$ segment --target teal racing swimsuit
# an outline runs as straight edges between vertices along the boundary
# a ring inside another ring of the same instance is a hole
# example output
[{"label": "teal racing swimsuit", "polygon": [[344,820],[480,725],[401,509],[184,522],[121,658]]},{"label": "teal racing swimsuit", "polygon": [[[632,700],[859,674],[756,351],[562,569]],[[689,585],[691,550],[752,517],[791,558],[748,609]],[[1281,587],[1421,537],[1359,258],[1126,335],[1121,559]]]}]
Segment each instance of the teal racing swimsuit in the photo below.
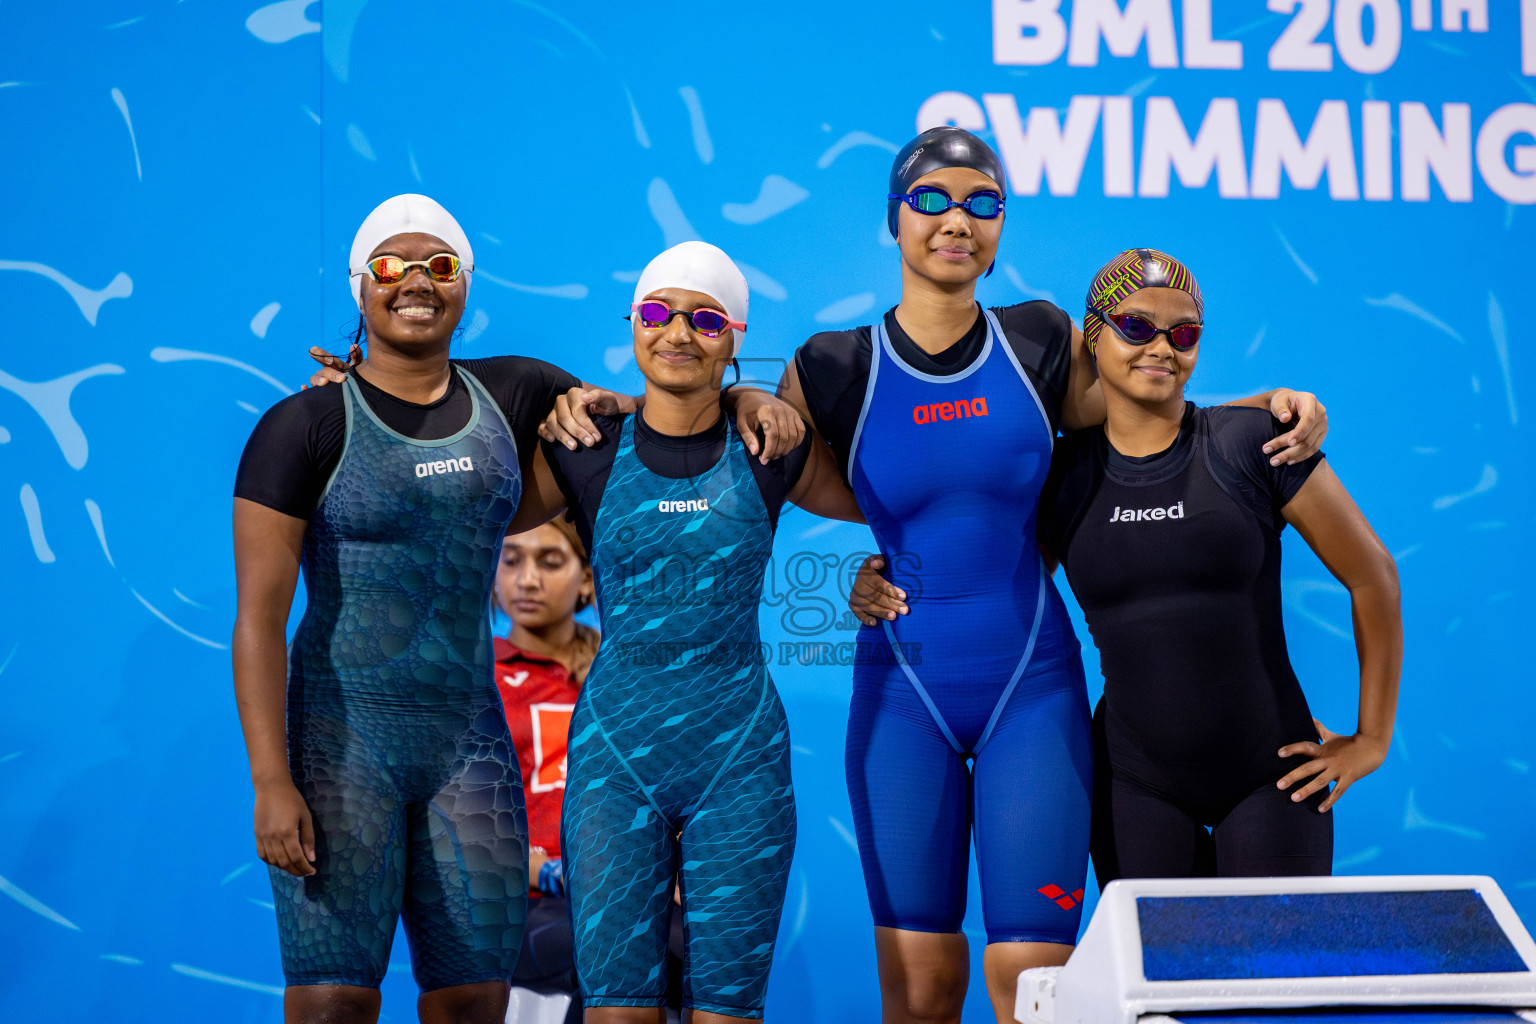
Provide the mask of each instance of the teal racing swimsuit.
[{"label": "teal racing swimsuit", "polygon": [[[750,458],[734,428],[725,423],[692,438],[666,438],[627,416],[620,425],[603,419],[604,443],[575,453],[545,445],[591,552],[604,638],[572,717],[562,845],[575,934],[577,967],[586,1006],[656,1006],[663,1003],[668,912],[675,884],[681,889],[687,957],[684,1006],[731,1016],[761,1017],[796,833],[786,714],[767,670],[758,628],[758,607],[778,509],[804,462],[807,445],[765,467]],[[694,454],[682,477],[662,475],[648,467],[641,451],[669,447]]]},{"label": "teal racing swimsuit", "polygon": [[285,975],[289,984],[379,986],[388,968],[396,921],[403,915],[417,981],[423,990],[508,979],[519,953],[527,896],[527,833],[520,774],[493,679],[489,599],[504,532],[521,494],[517,437],[531,450],[537,419],[575,378],[536,360],[504,357],[457,365],[444,398],[423,407],[395,399],[356,374],[342,387],[311,389],[279,402],[257,425],[242,459],[235,495],[309,522],[301,556],[308,603],[291,647],[286,701],[290,771],[314,818],[317,874],[302,879],[271,868]]}]

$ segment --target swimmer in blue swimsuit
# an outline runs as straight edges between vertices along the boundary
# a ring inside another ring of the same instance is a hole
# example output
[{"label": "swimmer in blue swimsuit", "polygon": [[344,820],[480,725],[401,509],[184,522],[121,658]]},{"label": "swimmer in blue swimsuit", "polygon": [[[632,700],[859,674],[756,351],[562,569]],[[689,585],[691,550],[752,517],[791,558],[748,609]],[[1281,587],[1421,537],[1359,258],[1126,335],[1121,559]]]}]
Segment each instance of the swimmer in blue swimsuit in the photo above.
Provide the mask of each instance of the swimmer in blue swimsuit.
[{"label": "swimmer in blue swimsuit", "polygon": [[[905,600],[884,619],[868,616],[860,640],[890,651],[856,666],[846,754],[849,791],[876,934],[885,1021],[958,1021],[970,971],[963,919],[970,843],[975,842],[988,944],[984,959],[988,992],[998,1022],[1012,1021],[1017,976],[1024,968],[1064,963],[1078,932],[1088,856],[1092,754],[1090,721],[1077,641],[1038,551],[1035,515],[1057,430],[1103,421],[1104,407],[1082,339],[1066,313],[1046,301],[985,310],[974,302],[975,282],[995,261],[1006,201],[1002,164],[984,141],[959,128],[938,128],[913,139],[894,160],[888,191],[889,228],[900,246],[902,301],[875,326],[817,335],[801,347],[780,391],[829,443]],[[1273,395],[1280,409],[1294,401],[1307,412],[1280,457],[1305,457],[1312,404],[1307,396]],[[1269,407],[1269,394],[1249,401]]]},{"label": "swimmer in blue swimsuit", "polygon": [[646,378],[644,407],[637,415],[596,416],[594,447],[545,445],[531,479],[528,501],[550,516],[569,506],[591,558],[605,637],[572,717],[562,826],[565,881],[572,911],[578,973],[588,1022],[655,1022],[664,1001],[668,910],[676,888],[682,903],[686,953],[684,1001],[695,1023],[760,1019],[796,835],[788,726],[758,634],[758,606],[779,512],[786,499],[817,513],[861,521],[824,450],[813,457],[808,436],[783,458],[754,459],[720,410],[720,380],[739,346],[747,318],[747,283],[725,253],[702,242],[687,242],[656,257],[640,277],[631,314],[636,363]]},{"label": "swimmer in blue swimsuit", "polygon": [[[423,195],[392,198],[369,215],[352,246],[352,281],[369,344],[368,357],[342,386],[303,391],[275,405],[259,422],[244,452],[235,488],[234,535],[239,603],[234,638],[235,687],[252,768],[258,853],[270,868],[279,927],[289,1021],[375,1021],[398,917],[405,920],[422,1021],[500,1024],[522,936],[527,890],[527,832],[520,775],[494,683],[488,601],[503,537],[517,507],[540,421],[554,400],[580,381],[547,363],[516,357],[450,362],[449,341],[464,308],[473,261],[468,239],[447,211]],[[301,566],[309,599],[286,659],[284,630]]]}]

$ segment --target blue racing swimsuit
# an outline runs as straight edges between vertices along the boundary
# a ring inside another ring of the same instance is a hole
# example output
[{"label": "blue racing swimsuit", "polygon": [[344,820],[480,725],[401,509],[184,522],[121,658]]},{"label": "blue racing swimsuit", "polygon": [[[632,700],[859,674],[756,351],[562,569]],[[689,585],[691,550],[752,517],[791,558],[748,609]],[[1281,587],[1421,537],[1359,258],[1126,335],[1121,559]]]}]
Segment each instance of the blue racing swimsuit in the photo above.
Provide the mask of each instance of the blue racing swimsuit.
[{"label": "blue racing swimsuit", "polygon": [[[851,485],[888,565],[887,576],[908,593],[909,615],[860,631],[860,642],[886,654],[862,658],[855,668],[846,755],[848,785],[874,922],[879,926],[926,932],[957,932],[965,911],[970,839],[974,835],[988,941],[1076,942],[1087,862],[1092,764],[1090,719],[1078,645],[1059,595],[1041,563],[1036,534],[1037,500],[1048,469],[1055,423],[1016,350],[1027,347],[986,310],[968,364],[940,373],[920,371],[893,344],[894,315],[872,328],[863,403],[845,458]],[[1067,364],[1060,350],[1045,356],[1057,365],[1053,406],[1064,388]],[[1070,345],[1070,323],[1055,325],[1058,345]],[[800,357],[802,382],[811,375],[804,355]]]},{"label": "blue racing swimsuit", "polygon": [[686,948],[685,1007],[739,1017],[761,1017],[796,829],[786,715],[768,672],[758,630],[758,606],[778,508],[797,477],[807,445],[765,469],[748,456],[734,428],[723,422],[705,435],[725,435],[718,458],[693,457],[688,477],[664,476],[648,467],[637,447],[669,444],[629,416],[621,422],[599,417],[605,441],[574,453],[545,445],[591,553],[604,637],[571,719],[561,839],[583,999],[586,1007],[662,1005],[668,916],[675,884],[681,890]]},{"label": "blue racing swimsuit", "polygon": [[[417,440],[388,427],[369,404],[394,401],[355,375],[340,387],[315,389],[279,403],[259,425],[246,449],[236,496],[301,513],[316,461],[335,468],[308,517],[301,562],[309,601],[290,650],[287,714],[290,771],[314,818],[317,873],[303,879],[271,867],[285,976],[289,985],[379,986],[388,968],[397,918],[403,915],[416,979],[424,990],[510,978],[520,948],[527,895],[527,830],[519,769],[493,679],[489,600],[503,535],[520,499],[521,479],[517,447],[503,407],[513,408],[523,429],[566,377],[543,363],[488,359],[500,401],[461,367],[442,402],[407,409],[431,428],[433,414],[445,411],[463,426],[437,440]],[[306,436],[321,440],[310,449],[298,450]]]}]

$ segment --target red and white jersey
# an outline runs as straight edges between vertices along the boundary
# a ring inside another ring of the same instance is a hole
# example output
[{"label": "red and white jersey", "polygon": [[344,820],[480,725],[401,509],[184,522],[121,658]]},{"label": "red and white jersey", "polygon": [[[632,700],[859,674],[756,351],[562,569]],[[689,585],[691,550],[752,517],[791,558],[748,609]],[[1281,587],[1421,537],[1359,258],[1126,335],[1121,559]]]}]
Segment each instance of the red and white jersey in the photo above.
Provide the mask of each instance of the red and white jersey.
[{"label": "red and white jersey", "polygon": [[566,778],[567,739],[570,721],[579,690],[573,675],[558,661],[524,651],[503,638],[495,638],[495,676],[522,773],[529,821],[530,847],[542,849],[549,857],[560,857],[560,817]]}]

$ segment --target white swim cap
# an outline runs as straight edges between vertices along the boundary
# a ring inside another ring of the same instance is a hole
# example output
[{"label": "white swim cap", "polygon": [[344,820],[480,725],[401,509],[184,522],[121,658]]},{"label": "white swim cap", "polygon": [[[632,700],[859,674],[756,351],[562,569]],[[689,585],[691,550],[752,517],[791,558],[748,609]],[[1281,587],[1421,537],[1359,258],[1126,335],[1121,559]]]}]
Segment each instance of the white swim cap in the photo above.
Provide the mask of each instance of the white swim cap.
[{"label": "white swim cap", "polygon": [[[390,237],[405,233],[423,233],[435,236],[451,247],[460,260],[463,272],[473,271],[474,258],[468,238],[458,223],[447,210],[431,198],[417,194],[401,194],[384,201],[366,217],[356,234],[350,250],[349,263],[350,280],[354,298],[362,309],[361,286],[366,262],[375,248]],[[465,278],[466,295],[471,278]]]},{"label": "white swim cap", "polygon": [[[746,324],[748,309],[748,286],[741,272],[727,254],[716,246],[700,241],[687,241],[668,249],[656,257],[646,266],[636,285],[633,302],[638,303],[651,293],[666,288],[676,288],[705,293],[718,302],[729,319]],[[743,331],[734,331],[733,357],[740,352]]]}]

